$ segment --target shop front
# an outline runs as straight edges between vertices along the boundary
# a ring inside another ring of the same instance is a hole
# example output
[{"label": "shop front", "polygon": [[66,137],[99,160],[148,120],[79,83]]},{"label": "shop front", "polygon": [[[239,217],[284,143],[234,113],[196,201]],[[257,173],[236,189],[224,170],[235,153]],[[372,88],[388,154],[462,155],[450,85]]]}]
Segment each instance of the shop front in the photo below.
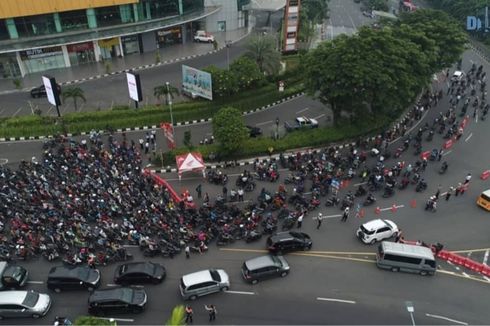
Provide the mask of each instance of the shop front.
[{"label": "shop front", "polygon": [[71,65],[75,66],[76,65],[84,64],[94,62],[96,61],[93,42],[87,42],[85,43],[73,44],[67,45],[67,48]]},{"label": "shop front", "polygon": [[115,37],[113,38],[98,40],[98,44],[100,48],[101,56],[102,59],[109,59],[118,57],[122,56],[120,48],[119,37]]},{"label": "shop front", "polygon": [[16,54],[14,53],[6,53],[0,55],[0,78],[12,78],[21,77],[21,72],[17,61]]},{"label": "shop front", "polygon": [[175,27],[167,29],[158,30],[156,33],[156,38],[158,45],[160,48],[166,46],[176,44],[181,44],[182,42],[182,31],[180,26],[176,27]]},{"label": "shop front", "polygon": [[27,73],[32,73],[45,71],[47,70],[66,67],[62,49],[60,45],[53,47],[34,49],[22,51],[19,52],[21,60],[25,68]]},{"label": "shop front", "polygon": [[131,36],[127,36],[121,37],[121,39],[124,55],[127,55],[136,53],[140,53],[140,43],[138,35],[129,35]]}]

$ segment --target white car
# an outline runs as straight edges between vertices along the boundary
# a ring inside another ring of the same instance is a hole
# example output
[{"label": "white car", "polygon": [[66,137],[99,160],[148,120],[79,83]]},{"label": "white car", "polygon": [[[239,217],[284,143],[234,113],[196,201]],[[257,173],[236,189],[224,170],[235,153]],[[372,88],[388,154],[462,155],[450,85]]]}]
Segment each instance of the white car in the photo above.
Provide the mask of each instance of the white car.
[{"label": "white car", "polygon": [[208,33],[204,31],[200,30],[198,31],[197,31],[194,37],[194,41],[197,42],[213,43],[215,39],[214,36],[209,33]]},{"label": "white car", "polygon": [[49,295],[40,293],[33,291],[2,291],[0,294],[0,319],[7,318],[12,318],[27,317],[38,318],[47,314],[51,306],[51,299]]},{"label": "white car", "polygon": [[455,71],[452,76],[451,79],[453,81],[457,81],[461,80],[464,76],[464,72],[460,71]]},{"label": "white car", "polygon": [[367,244],[373,244],[377,241],[381,241],[395,236],[398,234],[399,230],[397,226],[393,221],[389,220],[380,219],[376,219],[363,224],[359,228],[356,233],[357,237],[362,241]]}]

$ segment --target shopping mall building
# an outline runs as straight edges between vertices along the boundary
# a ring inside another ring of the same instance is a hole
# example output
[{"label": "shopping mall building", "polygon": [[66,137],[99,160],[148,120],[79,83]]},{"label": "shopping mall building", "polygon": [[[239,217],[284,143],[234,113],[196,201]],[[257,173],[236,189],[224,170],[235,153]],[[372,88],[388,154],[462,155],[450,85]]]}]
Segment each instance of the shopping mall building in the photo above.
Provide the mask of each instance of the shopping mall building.
[{"label": "shopping mall building", "polygon": [[248,25],[248,13],[244,6],[248,5],[251,0],[0,0],[0,78],[10,78],[51,69],[67,67],[119,57],[153,51],[157,49],[191,41],[196,30],[203,29],[212,32],[238,29]]}]

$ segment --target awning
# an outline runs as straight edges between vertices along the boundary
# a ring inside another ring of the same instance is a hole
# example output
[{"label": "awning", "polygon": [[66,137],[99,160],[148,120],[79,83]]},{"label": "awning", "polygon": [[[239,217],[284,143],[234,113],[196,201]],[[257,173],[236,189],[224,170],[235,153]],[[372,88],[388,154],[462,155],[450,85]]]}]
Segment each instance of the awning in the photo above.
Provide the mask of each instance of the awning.
[{"label": "awning", "polygon": [[250,4],[247,5],[243,7],[243,8],[247,10],[264,11],[269,11],[273,12],[278,11],[285,7],[286,5],[286,0],[251,0]]}]

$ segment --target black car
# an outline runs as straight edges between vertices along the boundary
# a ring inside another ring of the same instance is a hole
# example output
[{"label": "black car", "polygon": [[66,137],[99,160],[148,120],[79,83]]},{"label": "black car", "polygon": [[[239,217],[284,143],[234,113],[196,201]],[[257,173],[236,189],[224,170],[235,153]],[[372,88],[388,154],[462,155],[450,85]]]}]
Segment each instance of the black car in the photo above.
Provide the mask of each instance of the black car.
[{"label": "black car", "polygon": [[262,135],[262,130],[260,128],[247,125],[246,127],[249,131],[249,136],[253,138],[257,137]]},{"label": "black car", "polygon": [[24,267],[17,265],[12,265],[5,262],[0,262],[0,290],[11,289],[18,289],[22,287],[26,284],[28,277],[28,271]]},{"label": "black car", "polygon": [[312,241],[309,235],[301,232],[288,231],[290,232],[279,232],[270,236],[267,240],[267,246],[269,251],[275,253],[282,253],[294,251],[299,250],[310,250],[312,246]]},{"label": "black car", "polygon": [[[41,86],[34,88],[30,91],[30,94],[32,98],[46,97],[47,96],[45,87],[46,86],[42,85]],[[57,84],[57,89],[59,94],[61,94],[61,88],[59,84]]]},{"label": "black car", "polygon": [[48,275],[47,287],[52,290],[59,293],[63,290],[74,290],[85,289],[92,291],[100,285],[100,272],[96,269],[89,268],[88,266],[59,266],[51,268],[51,269]]},{"label": "black car", "polygon": [[119,284],[131,284],[152,283],[157,284],[162,282],[165,278],[166,274],[166,270],[162,265],[150,262],[136,262],[119,265],[116,271],[114,277],[114,283]]},{"label": "black car", "polygon": [[125,287],[118,288],[99,290],[94,291],[90,296],[88,300],[88,310],[90,314],[99,315],[103,315],[107,313],[141,313],[145,308],[147,301],[147,293],[142,289],[136,289]]}]

